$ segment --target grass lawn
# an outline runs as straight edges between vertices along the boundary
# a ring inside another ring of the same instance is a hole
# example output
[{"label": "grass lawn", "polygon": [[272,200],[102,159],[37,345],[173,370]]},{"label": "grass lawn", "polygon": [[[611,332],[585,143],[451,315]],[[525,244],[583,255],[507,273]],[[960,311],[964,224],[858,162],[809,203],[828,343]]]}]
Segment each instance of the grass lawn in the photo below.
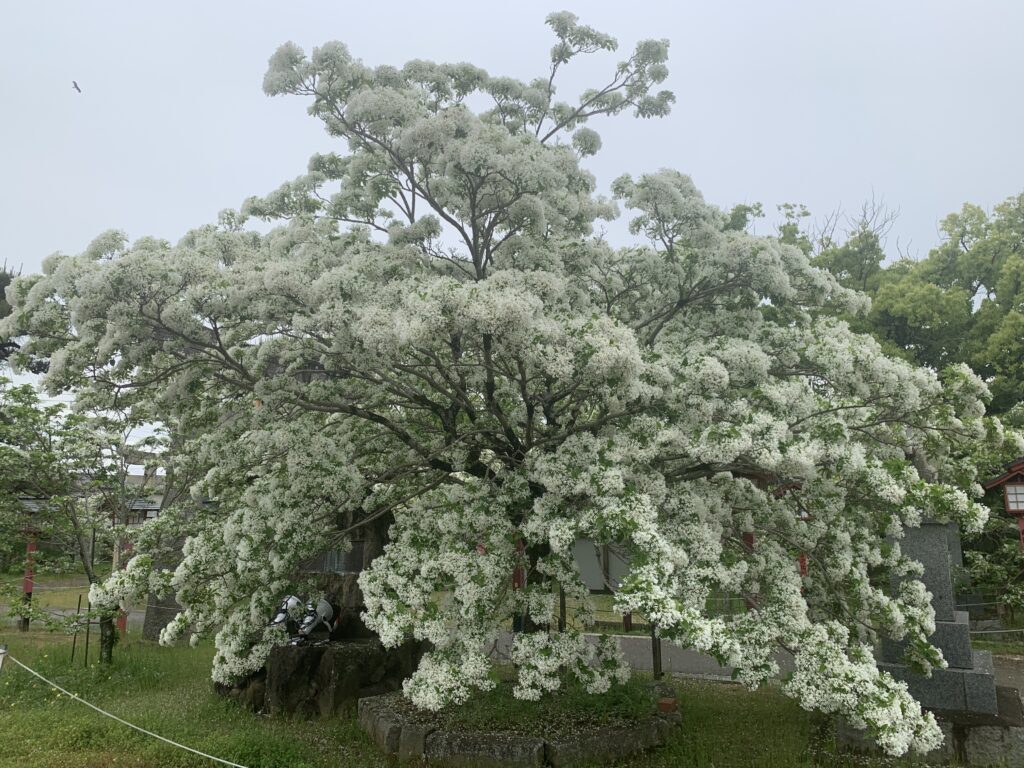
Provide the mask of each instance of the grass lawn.
[{"label": "grass lawn", "polygon": [[[32,599],[34,607],[58,614],[74,614],[79,606],[79,597],[82,612],[87,611],[89,587],[85,574],[80,573],[65,573],[63,574],[36,574],[34,578],[34,590]],[[6,574],[2,578],[9,590],[0,595],[0,617],[7,615],[13,605],[16,614],[21,597],[21,579],[14,575]],[[130,605],[129,610],[140,610],[146,608],[144,603]]]},{"label": "grass lawn", "polygon": [[[11,654],[85,699],[147,729],[206,752],[252,768],[361,767],[388,765],[352,719],[272,719],[247,712],[213,694],[208,676],[212,650],[207,644],[198,648],[162,648],[139,641],[127,641],[115,647],[113,667],[69,668],[70,638],[39,632],[21,633],[6,631],[0,641],[7,642]],[[826,721],[803,710],[771,688],[753,693],[734,685],[689,680],[678,682],[684,724],[667,747],[629,761],[630,766],[700,766],[704,768],[824,766],[880,766],[904,763],[835,755]],[[160,767],[213,766],[217,764],[144,736],[61,695],[7,660],[0,675],[0,764],[1,768]],[[523,717],[537,716],[524,710]]]},{"label": "grass lawn", "polygon": [[995,654],[1018,656],[1024,656],[1024,641],[986,640],[978,639],[976,635],[971,637],[971,647],[976,650],[988,650]]},{"label": "grass lawn", "polygon": [[86,577],[82,574],[55,575],[49,574],[37,574],[35,578],[35,588],[33,594],[33,601],[40,607],[57,610],[75,610],[80,595],[82,599],[81,603],[83,611],[87,607],[89,586]]},{"label": "grass lawn", "polygon": [[[75,610],[78,603],[78,597],[82,596],[81,609],[85,610],[87,604],[89,587],[86,576],[80,572],[60,573],[62,574],[37,573],[34,577],[33,603],[38,607],[55,610]],[[9,588],[8,596],[13,597],[15,604],[20,600],[22,578],[17,574],[11,573],[0,576],[0,579]]]}]

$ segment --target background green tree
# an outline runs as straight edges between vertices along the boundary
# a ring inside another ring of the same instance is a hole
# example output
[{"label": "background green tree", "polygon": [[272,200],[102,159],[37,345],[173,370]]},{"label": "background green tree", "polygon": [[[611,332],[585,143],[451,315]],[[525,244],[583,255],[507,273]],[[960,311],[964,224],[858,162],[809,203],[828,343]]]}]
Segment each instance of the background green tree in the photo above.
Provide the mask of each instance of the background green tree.
[{"label": "background green tree", "polygon": [[[151,474],[136,483],[131,472],[141,444],[129,440],[136,426],[115,412],[90,413],[68,410],[63,403],[42,403],[33,385],[12,386],[0,377],[0,533],[24,547],[25,531],[30,529],[60,558],[75,562],[92,585],[107,575],[106,563],[123,534],[128,511],[136,500],[153,492]],[[0,585],[12,614],[25,615],[53,626],[68,626],[76,617],[52,614],[20,604],[19,583]],[[117,608],[93,611],[87,618],[100,620],[100,662],[110,663],[117,634],[114,625]],[[145,438],[143,449],[157,438]]]},{"label": "background green tree", "polygon": [[[966,363],[986,381],[993,396],[987,410],[1012,426],[1024,426],[1024,194],[1008,198],[989,213],[970,202],[941,220],[941,242],[923,259],[900,258],[886,265],[885,238],[895,217],[868,203],[843,237],[813,235],[800,227],[806,211],[801,205],[779,207],[786,219],[779,228],[779,240],[819,248],[814,263],[832,272],[845,286],[865,292],[872,298],[872,310],[864,317],[847,319],[856,330],[873,334],[889,351],[921,365],[940,370],[954,363]],[[987,499],[993,513],[983,532],[965,540],[965,557],[974,590],[999,596],[1001,602],[1012,609],[1024,607],[1024,559],[1016,525],[1003,511],[1001,494],[995,493]]]},{"label": "background green tree", "polygon": [[988,412],[1007,415],[1024,397],[1024,194],[1009,198],[988,213],[977,205],[965,204],[959,212],[949,214],[941,222],[942,241],[922,260],[901,258],[884,267],[883,233],[863,216],[844,241],[820,252],[817,263],[832,272],[845,285],[866,292],[874,302],[865,327],[892,350],[917,363],[939,369],[956,362],[968,363],[988,384],[993,395]]}]

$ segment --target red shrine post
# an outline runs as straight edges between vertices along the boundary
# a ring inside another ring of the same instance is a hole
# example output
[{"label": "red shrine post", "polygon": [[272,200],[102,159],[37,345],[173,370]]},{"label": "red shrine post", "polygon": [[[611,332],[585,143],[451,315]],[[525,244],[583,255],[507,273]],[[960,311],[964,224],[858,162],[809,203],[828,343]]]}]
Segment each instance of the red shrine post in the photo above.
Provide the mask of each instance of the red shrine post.
[{"label": "red shrine post", "polygon": [[1016,518],[1020,535],[1021,548],[1024,549],[1024,455],[1007,464],[1005,473],[982,484],[986,492],[1002,487],[1004,494],[1004,506],[1007,513]]},{"label": "red shrine post", "polygon": [[[117,618],[115,623],[117,629],[122,636],[127,633],[127,628],[128,612],[122,609],[119,609]],[[122,555],[126,557],[131,554],[133,547],[132,542],[128,541],[123,546]],[[120,546],[119,540],[115,542],[115,548]],[[122,564],[120,567],[124,567]]]}]

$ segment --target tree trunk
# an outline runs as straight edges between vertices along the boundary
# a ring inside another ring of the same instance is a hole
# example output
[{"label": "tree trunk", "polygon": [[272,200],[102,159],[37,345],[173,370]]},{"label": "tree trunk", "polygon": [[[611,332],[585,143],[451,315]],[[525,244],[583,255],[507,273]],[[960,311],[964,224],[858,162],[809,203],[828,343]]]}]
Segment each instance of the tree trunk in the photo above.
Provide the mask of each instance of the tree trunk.
[{"label": "tree trunk", "polygon": [[[93,559],[95,552],[95,529],[93,529],[93,535],[91,543],[87,543],[84,532],[76,512],[72,506],[68,512],[69,518],[72,523],[78,545],[79,553],[82,559],[82,565],[90,585],[97,583],[98,579],[95,572]],[[117,631],[114,625],[114,616],[108,613],[100,618],[100,653],[99,657],[100,663],[107,664],[112,663],[112,652],[117,639]]]},{"label": "tree trunk", "polygon": [[[526,585],[544,584],[546,577],[540,573],[536,566],[539,559],[550,554],[550,546],[544,543],[527,547],[526,553],[528,558],[529,569],[526,575]],[[536,632],[550,628],[550,623],[543,625],[536,623],[527,611],[522,618],[522,632]]]},{"label": "tree trunk", "polygon": [[117,639],[117,633],[112,616],[106,615],[100,619],[99,623],[100,627],[100,648],[99,661],[103,664],[108,664],[112,663],[112,652]]}]

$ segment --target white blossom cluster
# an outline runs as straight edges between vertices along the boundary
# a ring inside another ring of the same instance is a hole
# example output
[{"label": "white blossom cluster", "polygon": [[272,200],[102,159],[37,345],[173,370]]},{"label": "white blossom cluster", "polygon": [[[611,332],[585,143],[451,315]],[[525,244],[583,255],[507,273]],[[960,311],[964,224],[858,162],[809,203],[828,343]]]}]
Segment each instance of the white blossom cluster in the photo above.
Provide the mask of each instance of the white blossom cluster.
[{"label": "white blossom cluster", "polygon": [[[836,318],[865,310],[867,299],[842,287],[796,248],[728,228],[725,213],[706,203],[689,177],[670,169],[613,182],[614,200],[629,209],[633,241],[618,249],[593,233],[597,218],[615,216],[617,203],[597,196],[593,176],[579,164],[601,146],[589,120],[629,109],[642,118],[666,113],[673,98],[653,88],[666,77],[667,42],[643,41],[617,69],[610,85],[574,102],[557,99],[552,83],[561,66],[578,54],[615,49],[615,40],[579,24],[571,14],[554,14],[551,75],[526,84],[466,65],[365,66],[334,42],[305,55],[291,43],[275,53],[264,83],[269,94],[300,94],[349,153],[315,155],[306,174],[176,243],[104,234],[81,256],[52,256],[43,275],[19,277],[7,292],[13,311],[0,332],[27,337],[19,359],[48,358],[51,388],[87,387],[97,398],[133,392],[133,404],[179,436],[181,461],[195,473],[195,513],[178,521],[188,541],[175,572],[147,576],[146,548],[93,597],[110,605],[152,586],[172,588],[184,608],[162,639],[216,635],[215,679],[226,682],[259,668],[277,637],[266,621],[281,596],[297,590],[306,558],[359,539],[376,558],[360,578],[367,624],[387,646],[422,640],[428,651],[404,690],[416,704],[436,710],[492,685],[489,648],[514,615],[526,617],[512,648],[521,698],[537,698],[573,676],[598,693],[626,674],[612,642],[585,637],[594,608],[572,552],[580,537],[622,551],[631,569],[615,590],[616,608],[651,619],[662,638],[715,655],[751,687],[777,675],[780,648],[794,654],[797,671],[785,688],[805,706],[842,714],[867,728],[893,754],[933,747],[939,731],[902,686],[877,670],[868,649],[882,637],[905,640],[908,662],[924,672],[945,663],[928,641],[935,617],[917,565],[899,549],[904,529],[932,517],[976,530],[984,523],[977,469],[1020,447],[1019,437],[983,415],[987,390],[967,368],[915,369]],[[753,608],[729,617],[709,609],[726,593],[745,596]],[[264,235],[242,228],[248,215],[284,223]],[[559,631],[560,592],[569,606],[566,631]]]},{"label": "white blossom cluster", "polygon": [[587,637],[577,632],[550,633],[544,632],[516,634],[510,658],[517,668],[518,680],[513,693],[518,699],[539,700],[543,694],[560,689],[565,672],[573,674],[590,693],[605,693],[614,682],[622,683],[629,679],[629,670],[622,657],[621,650],[614,638],[603,635],[590,642]]}]

